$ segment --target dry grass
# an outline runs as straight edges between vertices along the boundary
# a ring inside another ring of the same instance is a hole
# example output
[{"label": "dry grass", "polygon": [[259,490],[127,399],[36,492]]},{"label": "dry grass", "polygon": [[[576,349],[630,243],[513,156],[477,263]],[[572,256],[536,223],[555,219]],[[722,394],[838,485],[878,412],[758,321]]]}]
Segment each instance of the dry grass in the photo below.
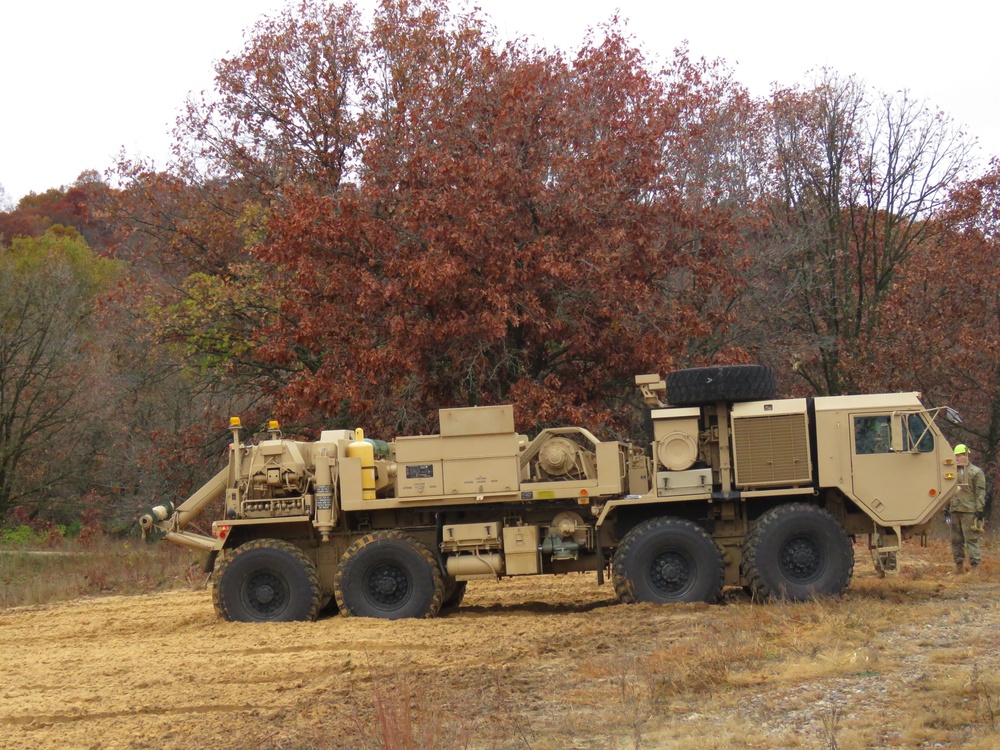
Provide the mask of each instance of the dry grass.
[{"label": "dry grass", "polygon": [[[240,746],[268,750],[479,749],[586,750],[658,748],[697,750],[929,747],[992,748],[1000,745],[1000,654],[992,647],[1000,626],[1000,565],[989,556],[980,576],[951,576],[950,550],[942,540],[925,549],[907,545],[899,573],[878,579],[859,546],[856,578],[845,597],[797,603],[758,603],[733,590],[721,605],[617,605],[608,587],[597,588],[587,575],[473,583],[462,607],[450,616],[427,621],[386,622],[344,617],[284,626],[249,626],[215,621],[208,600],[185,594],[193,603],[188,615],[173,618],[185,628],[182,662],[192,667],[165,671],[163,681],[152,680],[130,704],[153,692],[215,695],[218,684],[239,686],[233,694],[218,693],[219,711],[188,716],[200,731],[176,729],[156,747],[186,747],[189,740],[210,748]],[[154,573],[131,573],[145,585],[184,586],[189,556],[169,572],[176,578],[161,584]],[[35,706],[34,681],[12,689]],[[63,641],[55,636],[46,649],[60,648]],[[158,608],[154,620],[171,614]],[[32,740],[50,737],[37,730]]]},{"label": "dry grass", "polygon": [[[969,586],[991,581],[997,570],[988,562],[979,578],[949,578],[950,552],[943,541],[924,549],[911,548],[899,573],[883,579],[866,570],[859,554],[859,575],[846,597],[798,603],[755,603],[735,592],[726,606],[674,608],[668,616],[651,607],[650,617],[668,626],[637,639],[634,633],[608,631],[605,642],[589,644],[553,685],[547,711],[527,712],[509,718],[505,732],[493,733],[485,743],[482,706],[467,713],[461,740],[451,744],[414,744],[374,743],[357,747],[404,747],[659,748],[733,750],[737,748],[823,748],[847,750],[875,747],[995,747],[1000,716],[1000,664],[995,654],[981,660],[984,632],[963,627],[960,637],[949,631],[977,617],[967,604]],[[454,691],[441,700],[452,704],[478,705],[469,691]],[[376,706],[372,721],[377,728],[397,713]],[[518,690],[501,684],[512,676],[497,669],[495,695]],[[921,623],[929,638],[916,639],[908,628]]]},{"label": "dry grass", "polygon": [[83,596],[148,593],[175,588],[184,588],[204,584],[206,578],[199,559],[186,550],[167,543],[144,544],[140,541],[105,538],[83,543],[68,540],[56,549],[0,548],[0,610],[12,607],[71,600]]}]

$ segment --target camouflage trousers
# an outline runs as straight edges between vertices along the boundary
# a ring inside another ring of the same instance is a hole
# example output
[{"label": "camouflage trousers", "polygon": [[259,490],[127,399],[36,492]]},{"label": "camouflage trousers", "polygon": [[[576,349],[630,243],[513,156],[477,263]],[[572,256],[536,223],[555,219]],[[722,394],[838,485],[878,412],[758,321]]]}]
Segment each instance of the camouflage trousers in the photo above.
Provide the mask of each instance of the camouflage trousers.
[{"label": "camouflage trousers", "polygon": [[968,558],[971,564],[977,565],[981,562],[980,543],[981,532],[972,528],[976,514],[967,512],[951,512],[952,546],[953,558],[957,566],[963,563],[968,551]]}]

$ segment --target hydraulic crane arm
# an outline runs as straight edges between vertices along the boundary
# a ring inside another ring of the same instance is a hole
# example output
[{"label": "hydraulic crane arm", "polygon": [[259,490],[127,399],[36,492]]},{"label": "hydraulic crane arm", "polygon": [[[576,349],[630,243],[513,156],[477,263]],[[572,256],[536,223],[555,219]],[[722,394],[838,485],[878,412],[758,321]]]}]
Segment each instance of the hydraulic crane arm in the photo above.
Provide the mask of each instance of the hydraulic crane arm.
[{"label": "hydraulic crane arm", "polygon": [[164,533],[169,541],[202,550],[210,551],[214,548],[216,540],[211,537],[184,531],[185,527],[200,515],[207,506],[224,495],[227,487],[230,468],[226,466],[189,498],[175,508],[173,504],[169,502],[153,507],[149,512],[140,517],[139,522],[144,535],[154,526]]}]

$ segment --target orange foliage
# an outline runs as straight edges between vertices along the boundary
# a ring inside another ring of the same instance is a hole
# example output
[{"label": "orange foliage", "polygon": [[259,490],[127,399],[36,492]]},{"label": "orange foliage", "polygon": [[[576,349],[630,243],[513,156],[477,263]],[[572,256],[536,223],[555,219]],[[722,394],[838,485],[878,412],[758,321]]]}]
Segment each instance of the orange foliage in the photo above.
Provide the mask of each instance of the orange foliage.
[{"label": "orange foliage", "polygon": [[[385,0],[365,30],[350,7],[311,3],[259,24],[242,52],[219,65],[215,100],[192,107],[178,131],[190,168],[205,164],[212,179],[134,173],[148,197],[129,223],[183,269],[205,271],[240,283],[240,264],[252,257],[276,306],[267,314],[242,320],[257,370],[267,371],[280,418],[315,427],[336,420],[387,432],[432,431],[436,407],[515,401],[523,428],[568,421],[625,430],[635,410],[613,408],[633,392],[632,375],[687,364],[691,341],[714,341],[729,322],[724,300],[739,284],[730,257],[740,231],[729,206],[705,199],[705,185],[677,184],[672,166],[690,159],[721,96],[740,96],[738,88],[680,52],[665,73],[653,73],[634,45],[614,23],[571,59],[518,42],[501,46],[477,14],[451,16],[442,1]],[[742,350],[717,344],[701,347],[698,359],[742,360]]]}]

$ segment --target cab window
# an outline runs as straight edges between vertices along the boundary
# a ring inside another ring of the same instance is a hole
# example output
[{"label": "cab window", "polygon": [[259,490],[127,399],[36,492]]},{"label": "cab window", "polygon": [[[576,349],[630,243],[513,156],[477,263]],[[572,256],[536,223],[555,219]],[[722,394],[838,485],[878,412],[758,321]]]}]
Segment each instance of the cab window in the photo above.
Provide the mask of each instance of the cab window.
[{"label": "cab window", "polygon": [[886,416],[854,416],[855,453],[860,454],[876,454],[887,453],[891,452],[890,417]]},{"label": "cab window", "polygon": [[924,419],[920,414],[909,414],[907,422],[908,429],[907,433],[904,437],[904,450],[910,451],[915,450],[919,452],[931,452],[934,448],[934,437],[932,432],[927,429],[927,424]]}]

